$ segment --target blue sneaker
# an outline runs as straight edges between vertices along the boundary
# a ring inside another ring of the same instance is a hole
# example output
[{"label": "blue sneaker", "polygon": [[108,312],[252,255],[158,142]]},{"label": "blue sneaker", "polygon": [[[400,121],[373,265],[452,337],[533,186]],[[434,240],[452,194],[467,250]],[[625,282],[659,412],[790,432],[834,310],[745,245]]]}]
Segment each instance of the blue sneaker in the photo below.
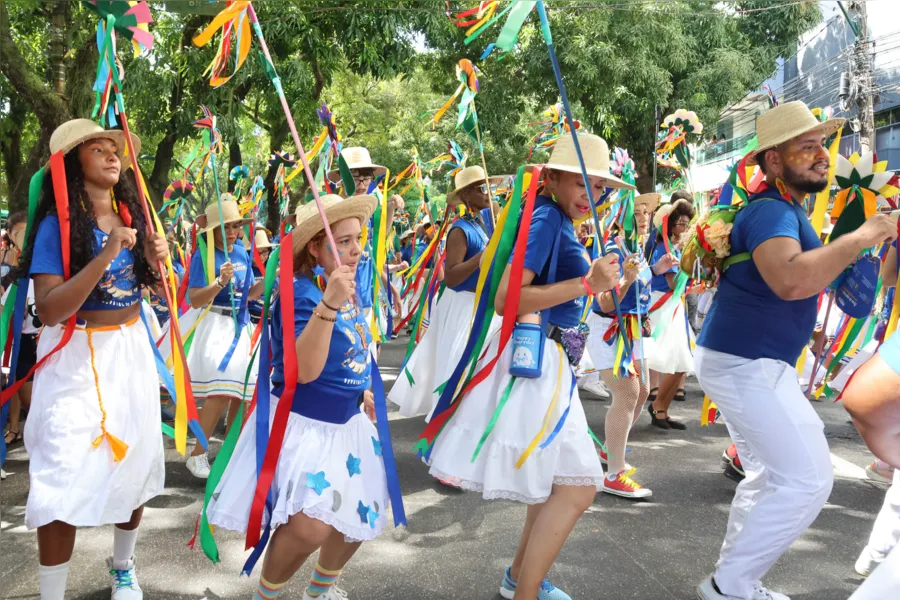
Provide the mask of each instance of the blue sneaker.
[{"label": "blue sneaker", "polygon": [[[536,600],[572,600],[570,596],[561,590],[552,585],[548,579],[544,579]],[[500,587],[500,595],[507,600],[514,599],[517,582],[511,578],[509,567],[505,573],[503,580]]]}]

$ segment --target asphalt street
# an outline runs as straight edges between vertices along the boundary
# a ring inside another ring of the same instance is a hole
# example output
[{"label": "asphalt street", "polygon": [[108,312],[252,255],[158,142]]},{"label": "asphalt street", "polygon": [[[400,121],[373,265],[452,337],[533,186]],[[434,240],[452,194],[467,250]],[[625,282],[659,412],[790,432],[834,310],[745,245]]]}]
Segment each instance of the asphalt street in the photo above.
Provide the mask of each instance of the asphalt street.
[{"label": "asphalt street", "polygon": [[[636,502],[599,493],[590,511],[581,518],[551,572],[551,580],[577,600],[662,600],[695,598],[695,585],[712,570],[726,525],[728,510],[736,482],[723,473],[720,455],[729,442],[724,424],[703,428],[698,424],[702,395],[695,381],[689,380],[686,402],[676,403],[671,414],[689,423],[687,432],[664,431],[651,427],[646,412],[631,435],[629,462],[638,468],[638,479],[655,492],[649,501]],[[403,419],[392,413],[391,426],[409,522],[407,531],[388,530],[377,540],[364,544],[339,581],[353,600],[497,600],[499,582],[514,553],[525,512],[524,506],[506,501],[484,501],[478,495],[448,489],[431,479],[411,449],[424,424],[421,418]],[[872,459],[840,404],[827,402],[814,405],[826,424],[837,479],[829,502],[810,529],[773,568],[764,583],[796,600],[846,600],[861,581],[852,566],[865,542],[886,490],[866,480],[863,468]],[[251,578],[238,577],[245,558],[242,535],[224,531],[216,532],[223,562],[213,565],[201,551],[187,548],[202,501],[204,485],[189,474],[170,440],[166,440],[167,486],[164,494],[147,504],[137,549],[137,573],[146,599],[188,600],[249,599],[256,587],[258,569]],[[28,460],[22,445],[13,449],[6,466],[9,476],[0,486],[0,599],[39,599],[36,536],[24,528],[24,510],[28,489]],[[110,595],[105,561],[112,548],[112,527],[79,530],[70,572],[67,600],[109,599]],[[380,364],[390,386],[405,351],[405,339],[386,345]],[[584,403],[589,424],[601,437],[608,402],[585,396]],[[313,565],[308,563],[289,585],[282,598],[300,599]]]}]

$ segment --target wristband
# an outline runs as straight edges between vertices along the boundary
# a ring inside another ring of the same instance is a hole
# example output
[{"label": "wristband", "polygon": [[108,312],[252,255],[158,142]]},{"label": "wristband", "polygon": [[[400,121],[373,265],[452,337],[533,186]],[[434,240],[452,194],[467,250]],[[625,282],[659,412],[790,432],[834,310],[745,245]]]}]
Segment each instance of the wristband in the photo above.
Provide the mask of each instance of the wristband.
[{"label": "wristband", "polygon": [[323,315],[316,310],[314,310],[313,313],[314,316],[324,321],[332,323],[336,323],[337,319],[336,317],[330,318]]},{"label": "wristband", "polygon": [[331,306],[322,299],[321,301],[320,301],[323,306],[328,309],[335,312],[335,313],[339,312],[339,309]]},{"label": "wristband", "polygon": [[584,288],[589,296],[593,297],[595,294],[588,282],[585,276],[581,276],[581,282]]},{"label": "wristband", "polygon": [[225,285],[221,283],[221,282],[220,278],[217,277],[215,281],[215,285],[220,289],[224,289],[225,287]]}]

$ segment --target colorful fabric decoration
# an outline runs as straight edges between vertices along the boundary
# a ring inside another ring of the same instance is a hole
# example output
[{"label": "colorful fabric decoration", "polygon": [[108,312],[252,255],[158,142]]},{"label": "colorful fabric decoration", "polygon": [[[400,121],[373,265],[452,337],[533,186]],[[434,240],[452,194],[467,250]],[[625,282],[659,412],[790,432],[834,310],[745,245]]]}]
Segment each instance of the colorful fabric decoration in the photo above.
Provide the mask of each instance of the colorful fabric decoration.
[{"label": "colorful fabric decoration", "polygon": [[[210,65],[204,70],[203,75],[210,74],[210,86],[218,87],[226,83],[234,76],[244,63],[249,53],[251,44],[250,21],[248,14],[250,2],[246,0],[237,0],[230,3],[222,12],[218,14],[206,29],[193,38],[193,43],[198,47],[204,47],[221,28],[222,34],[218,47]],[[233,69],[230,74],[226,74],[229,63],[233,64]],[[232,45],[235,53],[232,59]]]},{"label": "colorful fabric decoration", "polygon": [[[541,126],[542,128],[531,141],[528,155],[526,160],[530,159],[535,151],[540,150],[547,150],[554,146],[559,138],[570,133],[570,127],[568,122],[566,121],[561,103],[556,103],[543,112],[543,116],[547,118],[545,121],[529,123],[529,126]],[[581,123],[578,121],[574,121],[575,130],[581,130]]]},{"label": "colorful fabric decoration", "polygon": [[[890,208],[885,197],[900,193],[897,187],[889,184],[895,173],[887,171],[887,161],[877,161],[874,153],[870,152],[863,155],[855,153],[847,159],[841,155],[837,156],[834,177],[835,183],[841,188],[835,198],[831,213],[832,217],[837,219],[830,239],[834,240],[845,233],[854,230],[870,217],[880,208]],[[854,200],[861,201],[854,204]]]},{"label": "colorful fabric decoration", "polygon": [[86,0],[85,4],[100,15],[101,20],[109,21],[109,17],[114,17],[114,27],[117,32],[132,42],[135,56],[152,49],[154,44],[154,36],[149,30],[149,24],[153,22],[149,7],[145,1],[138,2],[133,0]]},{"label": "colorful fabric decoration", "polygon": [[678,169],[689,169],[691,161],[690,151],[686,140],[687,134],[702,134],[703,126],[695,112],[684,109],[678,109],[672,114],[666,116],[661,125],[660,139],[657,143],[657,162],[662,166]]}]

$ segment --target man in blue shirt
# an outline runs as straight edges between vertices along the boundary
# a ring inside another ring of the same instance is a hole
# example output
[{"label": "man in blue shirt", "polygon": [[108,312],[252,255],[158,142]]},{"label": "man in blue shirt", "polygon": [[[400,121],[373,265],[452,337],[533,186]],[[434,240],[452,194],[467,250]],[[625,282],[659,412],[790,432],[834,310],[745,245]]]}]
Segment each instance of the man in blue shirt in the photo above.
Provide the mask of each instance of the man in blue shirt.
[{"label": "man in blue shirt", "polygon": [[747,162],[759,165],[767,179],[736,217],[731,236],[731,257],[746,256],[725,270],[699,339],[695,356],[696,374],[705,393],[718,404],[747,474],[737,488],[720,557],[714,574],[700,584],[697,595],[703,600],[788,600],[786,596],[764,589],[759,580],[813,521],[829,497],[832,485],[832,468],[823,423],[804,396],[794,366],[815,328],[817,296],[853,262],[862,250],[896,237],[896,220],[877,214],[858,229],[824,246],[807,218],[804,203],[807,196],[827,188],[830,159],[825,140],[845,123],[842,118],[820,122],[802,102],[789,102],[772,109],[757,119],[758,146]]}]

